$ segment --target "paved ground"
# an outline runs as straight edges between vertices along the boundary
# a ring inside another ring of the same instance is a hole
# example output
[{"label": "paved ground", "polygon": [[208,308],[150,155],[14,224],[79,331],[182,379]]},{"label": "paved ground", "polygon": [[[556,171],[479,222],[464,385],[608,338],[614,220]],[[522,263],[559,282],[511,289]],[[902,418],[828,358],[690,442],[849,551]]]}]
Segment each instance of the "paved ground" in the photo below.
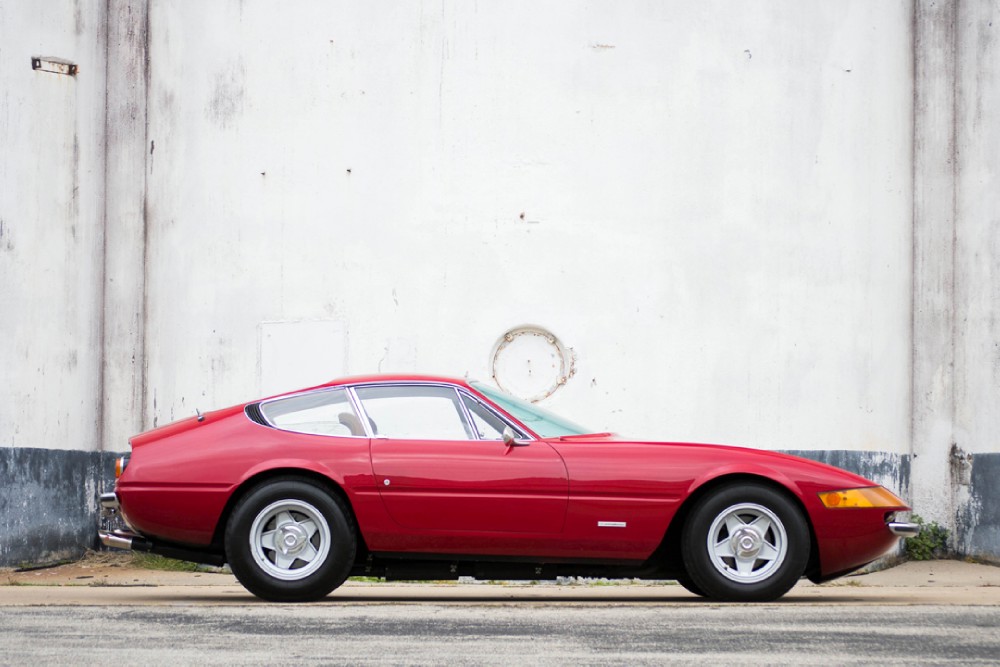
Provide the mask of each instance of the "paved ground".
[{"label": "paved ground", "polygon": [[321,602],[301,605],[275,605],[252,598],[227,574],[165,572],[133,569],[120,560],[25,572],[0,571],[0,664],[183,664],[273,664],[279,662],[312,664],[686,664],[709,661],[760,664],[1000,664],[1000,568],[953,561],[913,563],[820,586],[802,583],[781,601],[767,604],[721,604],[704,601],[671,584],[589,585],[391,584],[349,583]]},{"label": "paved ground", "polygon": [[[134,568],[127,556],[100,556],[64,566],[26,571],[0,570],[0,606],[125,604],[136,605],[180,604],[197,605],[264,605],[241,587],[232,575],[208,572],[175,572]],[[1000,606],[1000,567],[956,561],[910,562],[875,573],[847,577],[818,586],[804,580],[776,604],[844,604]],[[349,581],[318,605],[339,604],[439,602],[444,603],[535,602],[595,605],[622,603],[649,604],[707,604],[674,583],[544,584],[459,584],[450,582],[437,584],[369,583]]]}]

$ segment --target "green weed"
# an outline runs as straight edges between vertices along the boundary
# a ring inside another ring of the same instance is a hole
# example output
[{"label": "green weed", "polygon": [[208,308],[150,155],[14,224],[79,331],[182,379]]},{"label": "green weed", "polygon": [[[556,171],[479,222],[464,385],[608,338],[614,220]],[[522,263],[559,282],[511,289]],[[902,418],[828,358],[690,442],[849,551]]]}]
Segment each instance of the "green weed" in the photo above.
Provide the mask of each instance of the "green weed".
[{"label": "green weed", "polygon": [[918,536],[907,538],[904,543],[904,550],[908,559],[922,561],[948,557],[947,539],[949,531],[935,522],[926,523],[920,516],[914,514],[911,519],[922,527]]}]

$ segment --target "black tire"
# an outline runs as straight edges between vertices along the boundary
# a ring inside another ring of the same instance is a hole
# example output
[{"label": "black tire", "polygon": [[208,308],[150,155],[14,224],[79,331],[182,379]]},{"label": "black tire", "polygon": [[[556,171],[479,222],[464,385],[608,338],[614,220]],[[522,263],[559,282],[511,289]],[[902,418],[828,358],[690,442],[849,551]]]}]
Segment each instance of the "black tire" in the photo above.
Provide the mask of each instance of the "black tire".
[{"label": "black tire", "polygon": [[687,573],[694,585],[707,597],[719,600],[748,602],[769,601],[779,598],[792,588],[805,571],[810,551],[810,531],[805,518],[795,502],[780,490],[757,483],[735,483],[718,488],[699,500],[692,510],[684,526],[681,549]]},{"label": "black tire", "polygon": [[345,581],[352,567],[356,548],[356,533],[351,514],[337,497],[321,486],[307,479],[283,477],[267,481],[251,490],[236,505],[226,526],[225,539],[227,559],[234,574],[243,586],[255,595],[267,600],[281,602],[296,602],[322,599]]},{"label": "black tire", "polygon": [[684,589],[700,597],[706,597],[705,592],[698,586],[686,575],[684,576],[678,576],[676,580]]}]

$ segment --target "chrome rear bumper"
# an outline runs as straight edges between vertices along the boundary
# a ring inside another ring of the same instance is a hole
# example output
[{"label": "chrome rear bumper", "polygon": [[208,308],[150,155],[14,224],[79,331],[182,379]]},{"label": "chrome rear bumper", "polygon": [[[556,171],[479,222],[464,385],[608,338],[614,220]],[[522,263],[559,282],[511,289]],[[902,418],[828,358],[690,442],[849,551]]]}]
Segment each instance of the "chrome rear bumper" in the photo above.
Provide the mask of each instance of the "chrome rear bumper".
[{"label": "chrome rear bumper", "polygon": [[919,534],[921,525],[913,523],[892,521],[887,524],[890,531],[895,535],[902,537],[913,537]]},{"label": "chrome rear bumper", "polygon": [[155,538],[151,539],[139,534],[132,529],[122,511],[116,493],[102,493],[99,498],[102,519],[120,518],[126,529],[98,529],[98,536],[103,545],[111,548],[152,553],[175,559],[185,560],[217,566],[222,566],[225,562],[225,557],[221,550],[189,548],[182,545],[165,543]]},{"label": "chrome rear bumper", "polygon": [[[105,546],[119,549],[143,551],[149,551],[152,546],[150,542],[140,535],[129,530],[118,529],[114,530],[102,530],[98,530],[98,537]],[[115,492],[101,494],[99,498],[102,518],[109,519],[118,517],[124,520],[121,510],[119,501]]]},{"label": "chrome rear bumper", "polygon": [[120,510],[120,505],[115,491],[108,493],[104,493],[99,496],[99,500],[101,508],[101,515],[107,517],[117,515]]}]

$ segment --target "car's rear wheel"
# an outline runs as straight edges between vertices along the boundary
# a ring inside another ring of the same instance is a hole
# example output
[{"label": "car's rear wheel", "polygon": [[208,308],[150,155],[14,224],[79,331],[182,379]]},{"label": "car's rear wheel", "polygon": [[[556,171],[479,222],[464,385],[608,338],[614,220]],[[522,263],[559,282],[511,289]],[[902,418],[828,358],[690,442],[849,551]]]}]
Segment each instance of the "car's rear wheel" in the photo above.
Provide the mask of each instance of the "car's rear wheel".
[{"label": "car's rear wheel", "polygon": [[352,567],[356,546],[355,530],[351,516],[339,499],[308,479],[280,478],[258,485],[238,502],[227,524],[225,539],[227,558],[235,576],[249,591],[264,599],[285,602],[316,600],[326,596],[346,579]]},{"label": "car's rear wheel", "polygon": [[779,598],[792,588],[804,572],[809,557],[810,535],[806,520],[797,506],[784,492],[758,483],[738,483],[721,487],[699,500],[690,514],[684,528],[682,550],[685,567],[692,582],[703,595],[715,599],[737,601],[765,601]]}]

